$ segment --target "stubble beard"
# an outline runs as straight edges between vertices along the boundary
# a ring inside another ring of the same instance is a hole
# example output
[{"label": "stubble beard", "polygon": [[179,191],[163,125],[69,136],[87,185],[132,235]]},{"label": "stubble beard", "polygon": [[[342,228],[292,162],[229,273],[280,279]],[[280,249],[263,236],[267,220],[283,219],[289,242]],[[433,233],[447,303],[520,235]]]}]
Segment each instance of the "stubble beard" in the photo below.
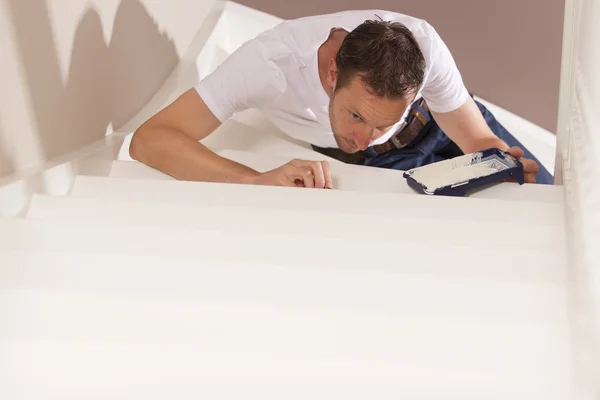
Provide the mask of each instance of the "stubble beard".
[{"label": "stubble beard", "polygon": [[345,141],[342,135],[340,135],[336,132],[335,125],[336,127],[336,122],[333,111],[333,107],[334,97],[332,97],[329,104],[329,112],[330,124],[333,135],[337,145],[339,149],[348,154],[356,153],[359,149],[350,148],[348,144]]}]

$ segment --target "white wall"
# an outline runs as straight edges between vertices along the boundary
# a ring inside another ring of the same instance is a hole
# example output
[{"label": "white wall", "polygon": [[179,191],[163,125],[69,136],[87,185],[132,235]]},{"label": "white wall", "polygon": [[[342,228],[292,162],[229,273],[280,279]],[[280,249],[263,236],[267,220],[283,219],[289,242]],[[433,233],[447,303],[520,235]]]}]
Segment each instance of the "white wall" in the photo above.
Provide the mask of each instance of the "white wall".
[{"label": "white wall", "polygon": [[582,392],[580,399],[597,399],[600,394],[600,164],[600,77],[600,24],[600,0],[568,0],[566,5],[565,32],[558,138],[557,178],[564,183],[566,196],[567,236],[570,250],[569,271],[572,282],[572,315],[574,330],[574,343],[577,354],[576,360]]},{"label": "white wall", "polygon": [[177,64],[215,0],[174,0],[164,1],[140,0],[0,0],[0,123],[0,178],[16,172],[20,172],[102,138],[113,128],[117,128],[138,112],[158,89]]}]

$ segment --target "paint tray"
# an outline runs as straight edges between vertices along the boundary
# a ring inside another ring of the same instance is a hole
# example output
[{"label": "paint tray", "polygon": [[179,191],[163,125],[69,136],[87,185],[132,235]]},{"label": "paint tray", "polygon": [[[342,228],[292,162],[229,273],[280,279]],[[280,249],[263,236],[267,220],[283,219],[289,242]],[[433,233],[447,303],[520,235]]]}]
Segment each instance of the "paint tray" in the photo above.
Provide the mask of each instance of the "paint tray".
[{"label": "paint tray", "polygon": [[508,153],[498,149],[490,149],[465,155],[416,168],[405,172],[404,176],[411,187],[421,193],[431,195],[464,196],[470,191],[496,183],[512,177],[520,184],[524,183],[523,164]]}]

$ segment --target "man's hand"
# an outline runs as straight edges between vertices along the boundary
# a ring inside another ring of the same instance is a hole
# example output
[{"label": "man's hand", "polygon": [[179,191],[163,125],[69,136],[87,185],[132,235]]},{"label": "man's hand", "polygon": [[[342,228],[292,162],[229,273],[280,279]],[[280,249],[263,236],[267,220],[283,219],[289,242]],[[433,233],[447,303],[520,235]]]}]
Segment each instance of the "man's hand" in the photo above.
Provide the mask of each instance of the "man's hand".
[{"label": "man's hand", "polygon": [[508,149],[508,153],[519,160],[523,165],[523,169],[524,173],[525,183],[536,183],[536,175],[540,169],[539,165],[534,161],[529,159],[523,158],[524,154],[523,150],[517,146]]},{"label": "man's hand", "polygon": [[290,186],[326,189],[332,189],[333,185],[330,173],[329,163],[326,161],[310,161],[295,159],[276,169],[260,174],[251,181],[252,184],[277,186]]}]

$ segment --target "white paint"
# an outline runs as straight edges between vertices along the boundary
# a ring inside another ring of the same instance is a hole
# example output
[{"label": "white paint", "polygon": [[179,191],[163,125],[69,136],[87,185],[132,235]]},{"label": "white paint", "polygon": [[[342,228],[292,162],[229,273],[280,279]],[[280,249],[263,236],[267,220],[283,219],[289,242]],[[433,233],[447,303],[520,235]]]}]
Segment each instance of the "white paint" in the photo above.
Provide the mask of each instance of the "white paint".
[{"label": "white paint", "polygon": [[[36,200],[29,214],[42,219],[3,221],[0,225],[0,249],[3,253],[3,267],[0,271],[0,301],[3,319],[2,376],[13,377],[1,385],[0,393],[34,393],[40,381],[45,382],[46,396],[75,395],[94,386],[94,394],[107,393],[127,384],[128,391],[149,398],[159,390],[222,398],[230,387],[242,386],[261,399],[273,394],[273,381],[281,385],[279,399],[292,387],[316,398],[325,391],[348,399],[377,393],[379,398],[438,398],[451,395],[465,399],[480,399],[484,392],[489,399],[516,398],[525,391],[528,400],[568,398],[567,325],[564,298],[564,264],[561,260],[562,227],[551,223],[560,207],[546,204],[509,204],[499,200],[443,199],[412,195],[387,195],[230,185],[147,181],[155,192],[175,195],[172,204],[143,201],[43,197],[57,203],[44,211]],[[521,256],[518,264],[497,256],[487,263],[464,263],[465,251],[475,260],[502,253],[509,246]],[[482,224],[493,226],[501,239],[493,242],[479,232]],[[363,221],[363,230],[377,234],[355,235],[356,220]],[[509,236],[518,220],[525,223],[526,229]],[[188,195],[171,189],[177,186],[188,187]],[[395,253],[411,262],[392,262]],[[71,217],[53,219],[61,209]],[[514,208],[524,213],[503,216]],[[535,212],[544,209],[549,213],[542,218]],[[211,196],[220,203],[206,206]],[[274,207],[280,200],[288,209]],[[141,191],[129,181],[127,187]]]},{"label": "white paint", "polygon": [[[362,230],[370,232],[369,242],[392,242],[396,240],[416,244],[425,237],[428,243],[470,245],[474,248],[487,245],[489,240],[478,232],[481,221],[469,217],[468,213],[460,213],[462,223],[457,227],[455,220],[425,217],[427,206],[415,207],[413,214],[381,215],[365,213],[356,214],[335,210],[330,206],[323,210],[310,210],[254,207],[242,204],[225,206],[192,203],[150,202],[138,202],[117,200],[43,196],[34,196],[26,217],[61,222],[80,222],[160,226],[236,232],[299,234],[310,236],[315,227],[319,226],[323,236],[345,238],[348,244],[358,238],[353,229],[355,223],[354,218],[361,218]],[[537,222],[532,218],[527,220],[527,225],[515,232],[513,222],[497,221],[493,222],[497,245],[505,245],[515,249],[524,247],[541,250],[551,244],[560,243],[563,227],[560,223],[550,227],[546,222]],[[395,228],[400,224],[405,228],[400,232]],[[313,197],[318,198],[320,193],[312,192]],[[357,239],[366,244],[367,239]],[[353,197],[348,192],[345,197]],[[368,257],[377,257],[369,253]],[[155,215],[151,220],[148,215]],[[436,230],[430,229],[435,224]]]},{"label": "white paint", "polygon": [[496,199],[466,198],[451,198],[439,196],[420,196],[411,194],[348,192],[334,190],[318,191],[322,194],[315,198],[313,191],[295,188],[188,182],[166,180],[124,179],[78,176],[71,192],[71,196],[101,199],[115,199],[139,201],[172,201],[180,203],[194,202],[207,205],[243,205],[270,209],[317,210],[327,211],[331,209],[352,214],[381,215],[387,216],[391,214],[412,216],[417,208],[427,213],[427,218],[456,220],[462,218],[473,218],[481,222],[513,221],[516,225],[525,221],[543,222],[548,225],[563,224],[562,203],[554,203]]}]

